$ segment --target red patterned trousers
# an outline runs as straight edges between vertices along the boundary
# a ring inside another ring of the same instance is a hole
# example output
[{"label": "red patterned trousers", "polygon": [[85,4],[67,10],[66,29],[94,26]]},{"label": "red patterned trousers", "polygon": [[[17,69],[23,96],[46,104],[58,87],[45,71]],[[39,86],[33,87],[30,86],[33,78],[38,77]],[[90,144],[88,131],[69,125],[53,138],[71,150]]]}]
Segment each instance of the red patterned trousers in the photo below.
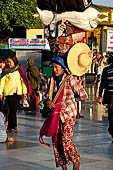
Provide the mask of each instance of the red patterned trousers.
[{"label": "red patterned trousers", "polygon": [[57,144],[56,146],[53,142],[54,155],[55,155],[56,168],[57,167],[68,164],[69,164],[71,160],[71,162],[75,162],[79,160],[80,160],[80,156],[75,145],[73,144],[72,140],[74,129],[75,121],[75,117],[72,118],[68,120],[64,123],[60,123],[59,128],[58,134],[57,137]]}]

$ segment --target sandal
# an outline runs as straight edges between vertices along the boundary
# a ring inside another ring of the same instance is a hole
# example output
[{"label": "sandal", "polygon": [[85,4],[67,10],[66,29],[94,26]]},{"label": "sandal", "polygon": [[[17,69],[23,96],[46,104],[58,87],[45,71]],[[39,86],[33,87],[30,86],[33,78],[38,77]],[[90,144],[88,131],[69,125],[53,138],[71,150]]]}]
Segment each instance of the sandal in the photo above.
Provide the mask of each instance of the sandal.
[{"label": "sandal", "polygon": [[6,142],[14,142],[14,138],[10,137],[7,137]]}]

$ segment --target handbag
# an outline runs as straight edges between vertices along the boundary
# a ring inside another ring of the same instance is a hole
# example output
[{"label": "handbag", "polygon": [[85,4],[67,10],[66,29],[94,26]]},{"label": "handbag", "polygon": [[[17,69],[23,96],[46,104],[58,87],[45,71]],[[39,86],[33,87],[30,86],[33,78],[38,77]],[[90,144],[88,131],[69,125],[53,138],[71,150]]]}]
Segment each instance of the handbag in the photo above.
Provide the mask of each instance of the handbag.
[{"label": "handbag", "polygon": [[67,79],[69,79],[70,75],[68,75],[64,80],[61,85],[56,95],[53,100],[53,103],[56,104],[56,108],[55,106],[54,110],[51,110],[48,115],[42,126],[40,130],[39,142],[42,144],[44,144],[48,146],[50,146],[50,144],[49,144],[45,142],[44,143],[43,136],[50,137],[54,137],[54,141],[56,142],[57,133],[58,133],[59,124],[60,112],[61,108],[61,104],[63,96],[64,90],[64,85]]}]

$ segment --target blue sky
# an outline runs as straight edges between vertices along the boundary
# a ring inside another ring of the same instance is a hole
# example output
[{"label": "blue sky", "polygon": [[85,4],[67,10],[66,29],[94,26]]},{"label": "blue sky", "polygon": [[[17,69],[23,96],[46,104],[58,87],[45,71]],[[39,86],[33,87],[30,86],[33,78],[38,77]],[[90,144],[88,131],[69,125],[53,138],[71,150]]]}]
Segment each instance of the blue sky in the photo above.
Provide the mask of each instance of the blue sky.
[{"label": "blue sky", "polygon": [[113,7],[113,0],[92,0],[93,4],[102,5],[106,6]]}]

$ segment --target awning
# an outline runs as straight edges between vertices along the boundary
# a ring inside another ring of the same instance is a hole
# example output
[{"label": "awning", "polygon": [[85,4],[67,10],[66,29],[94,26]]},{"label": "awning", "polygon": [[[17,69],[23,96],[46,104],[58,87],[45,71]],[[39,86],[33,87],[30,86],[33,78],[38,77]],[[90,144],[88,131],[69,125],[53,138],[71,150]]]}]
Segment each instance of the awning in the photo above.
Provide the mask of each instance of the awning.
[{"label": "awning", "polygon": [[0,45],[0,57],[7,58],[7,56],[8,56],[14,52],[16,52],[16,50],[14,49],[10,49],[9,50],[8,45]]}]

